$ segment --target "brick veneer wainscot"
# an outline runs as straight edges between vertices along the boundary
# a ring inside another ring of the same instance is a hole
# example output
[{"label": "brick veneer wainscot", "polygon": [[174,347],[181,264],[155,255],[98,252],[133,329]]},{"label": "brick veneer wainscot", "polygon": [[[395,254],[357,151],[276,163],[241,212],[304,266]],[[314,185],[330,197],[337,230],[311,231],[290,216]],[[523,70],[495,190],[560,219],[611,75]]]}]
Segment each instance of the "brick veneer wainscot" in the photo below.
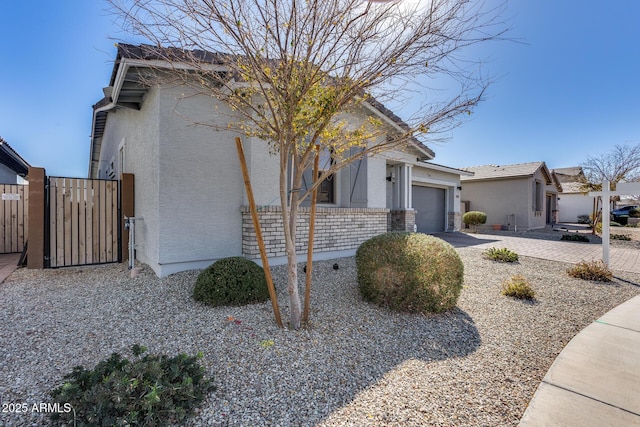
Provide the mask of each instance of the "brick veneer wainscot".
[{"label": "brick veneer wainscot", "polygon": [[[386,232],[388,209],[376,208],[341,208],[317,207],[314,240],[314,252],[355,249],[363,242],[372,237]],[[269,257],[286,256],[281,210],[280,206],[268,206],[259,208],[258,213],[265,245]],[[244,205],[240,208],[242,216],[242,251],[244,256],[250,258],[258,258],[260,255],[249,207]],[[296,250],[300,253],[306,253],[309,229],[310,208],[302,207],[299,211],[296,240]]]}]

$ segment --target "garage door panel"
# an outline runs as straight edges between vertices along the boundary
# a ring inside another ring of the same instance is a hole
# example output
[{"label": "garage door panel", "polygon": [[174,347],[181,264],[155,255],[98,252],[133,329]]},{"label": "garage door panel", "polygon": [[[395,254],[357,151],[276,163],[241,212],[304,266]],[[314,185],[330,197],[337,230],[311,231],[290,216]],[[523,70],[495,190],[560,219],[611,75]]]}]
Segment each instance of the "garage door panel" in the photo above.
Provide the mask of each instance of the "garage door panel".
[{"label": "garage door panel", "polygon": [[446,210],[446,190],[441,188],[417,186],[412,186],[412,194],[413,206],[416,211],[416,223],[418,231],[424,233],[433,233],[445,231],[446,227],[445,223],[446,215],[445,208]]}]

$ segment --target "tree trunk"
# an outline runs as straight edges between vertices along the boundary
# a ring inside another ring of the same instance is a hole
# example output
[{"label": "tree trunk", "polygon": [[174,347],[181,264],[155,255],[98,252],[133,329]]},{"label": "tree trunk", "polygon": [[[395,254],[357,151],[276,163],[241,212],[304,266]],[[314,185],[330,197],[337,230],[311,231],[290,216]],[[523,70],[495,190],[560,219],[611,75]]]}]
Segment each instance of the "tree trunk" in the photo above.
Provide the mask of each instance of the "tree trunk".
[{"label": "tree trunk", "polygon": [[[299,191],[291,191],[290,207],[287,195],[287,170],[286,163],[282,163],[282,155],[281,158],[280,191],[283,225],[285,237],[285,248],[287,256],[287,287],[290,303],[290,327],[297,330],[301,325],[301,321],[302,309],[298,285],[297,258],[295,239],[298,211],[297,207],[299,196]],[[291,185],[292,189],[296,189],[300,187],[302,180],[302,175],[295,166],[295,160],[291,166],[295,172],[293,182]]]}]

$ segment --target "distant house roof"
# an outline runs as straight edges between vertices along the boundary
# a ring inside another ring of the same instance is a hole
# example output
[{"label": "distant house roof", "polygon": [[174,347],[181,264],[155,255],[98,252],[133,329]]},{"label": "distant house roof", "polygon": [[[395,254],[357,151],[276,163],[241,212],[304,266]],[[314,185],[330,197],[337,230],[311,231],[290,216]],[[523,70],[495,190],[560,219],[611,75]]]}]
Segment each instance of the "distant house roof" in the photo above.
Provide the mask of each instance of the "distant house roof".
[{"label": "distant house roof", "polygon": [[[140,69],[155,62],[157,66],[161,66],[163,61],[197,60],[212,66],[218,66],[225,65],[225,61],[231,55],[220,53],[215,53],[198,50],[189,51],[176,48],[145,45],[138,46],[121,43],[117,44],[117,54],[110,80],[109,87],[103,89],[106,96],[93,106],[94,116],[92,128],[89,173],[91,177],[97,170],[97,165],[100,152],[101,138],[105,128],[108,111],[117,107],[125,107],[139,110],[142,105],[144,96],[148,90],[140,79]],[[372,97],[368,97],[365,104],[373,110],[378,112],[391,123],[404,131],[411,129],[408,124],[381,103]],[[429,160],[435,158],[435,153],[416,138],[411,138],[411,144],[424,155],[424,160]]]},{"label": "distant house roof", "polygon": [[562,168],[557,168],[552,171],[556,176],[559,182],[561,183],[578,182],[582,182],[586,180],[582,167],[578,166]]},{"label": "distant house roof", "polygon": [[529,163],[525,163],[508,165],[487,165],[467,167],[460,168],[462,169],[474,173],[474,176],[462,178],[466,181],[504,179],[511,178],[532,176],[541,168],[545,169],[545,173],[550,179],[550,173],[544,162],[533,162]]},{"label": "distant house roof", "polygon": [[584,184],[580,182],[572,181],[574,182],[561,182],[562,190],[563,188],[563,193],[582,193],[586,194],[589,190],[585,189]]},{"label": "distant house roof", "polygon": [[472,176],[461,176],[461,182],[468,182],[498,180],[533,177],[540,169],[546,179],[546,184],[551,184],[555,185],[558,191],[562,191],[562,187],[549,170],[544,162],[532,162],[526,163],[507,165],[486,165],[461,168],[464,170],[475,174]]},{"label": "distant house roof", "polygon": [[23,177],[27,175],[30,165],[0,136],[0,163],[5,165],[12,170],[16,172],[16,174]]}]

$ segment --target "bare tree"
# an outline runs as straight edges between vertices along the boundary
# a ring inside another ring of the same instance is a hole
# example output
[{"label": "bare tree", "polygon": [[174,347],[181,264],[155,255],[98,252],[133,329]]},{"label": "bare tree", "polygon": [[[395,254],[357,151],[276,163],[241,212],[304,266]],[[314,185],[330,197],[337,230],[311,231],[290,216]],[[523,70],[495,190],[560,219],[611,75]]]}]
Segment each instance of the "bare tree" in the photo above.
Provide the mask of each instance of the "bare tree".
[{"label": "bare tree", "polygon": [[[437,138],[457,125],[461,117],[479,103],[487,86],[474,63],[463,60],[461,53],[465,47],[500,37],[506,29],[499,19],[502,7],[486,7],[482,2],[465,0],[399,0],[387,3],[357,0],[108,0],[128,32],[146,38],[165,62],[171,64],[174,74],[185,77],[184,84],[197,84],[198,90],[227,103],[243,120],[231,120],[225,125],[244,135],[261,137],[279,157],[279,191],[288,264],[288,291],[290,299],[290,327],[300,328],[301,313],[295,242],[297,218],[300,205],[322,181],[357,159],[419,142],[418,138]],[[406,121],[400,122],[402,130],[390,139],[381,120],[372,114],[356,124],[345,115],[363,111],[364,106],[408,93],[404,83],[446,75],[459,83],[459,92],[444,97],[422,100],[422,106]],[[312,167],[316,144],[331,157],[330,163],[305,191],[295,191],[303,188],[303,173]],[[211,56],[203,52],[218,52],[225,65],[224,69],[214,66]],[[213,121],[202,125],[219,126]]]},{"label": "bare tree", "polygon": [[595,185],[600,184],[605,180],[610,181],[612,190],[616,188],[616,184],[621,181],[638,181],[640,178],[640,144],[634,146],[622,145],[615,145],[613,149],[607,153],[597,157],[589,157],[585,162],[581,164],[588,182]]}]

